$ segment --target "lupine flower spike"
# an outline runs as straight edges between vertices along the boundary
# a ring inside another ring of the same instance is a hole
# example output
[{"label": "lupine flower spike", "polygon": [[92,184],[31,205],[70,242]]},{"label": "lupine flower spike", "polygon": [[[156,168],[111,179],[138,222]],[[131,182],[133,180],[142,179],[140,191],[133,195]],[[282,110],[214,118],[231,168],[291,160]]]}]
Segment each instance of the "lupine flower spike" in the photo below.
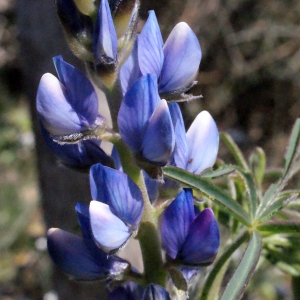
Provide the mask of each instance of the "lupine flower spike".
[{"label": "lupine flower spike", "polygon": [[[211,209],[207,208],[200,212],[195,208],[191,189],[183,189],[179,183],[171,190],[170,180],[163,178],[163,170],[172,165],[200,175],[204,170],[213,166],[217,156],[219,141],[218,129],[211,115],[207,111],[200,112],[186,133],[178,103],[167,103],[175,95],[185,97],[184,93],[194,85],[201,59],[200,45],[194,33],[186,23],[182,22],[176,25],[164,43],[154,11],[149,11],[149,16],[140,34],[136,35],[139,0],[86,0],[57,0],[56,5],[69,45],[76,56],[84,61],[89,78],[58,56],[53,60],[59,78],[47,73],[41,79],[37,94],[37,107],[43,135],[47,145],[63,164],[76,170],[89,172],[91,199],[90,205],[77,203],[76,211],[81,231],[81,236],[54,228],[49,230],[47,236],[49,254],[56,265],[74,280],[86,281],[107,280],[108,299],[139,300],[170,300],[176,292],[187,295],[189,285],[202,266],[212,264],[218,252],[220,241],[218,224]],[[116,256],[117,252],[126,245],[132,236],[139,240],[143,261],[144,272],[140,273],[125,260]],[[109,106],[112,126],[108,125],[98,104],[98,95],[105,97]],[[104,141],[114,143],[111,150],[104,149]]]}]

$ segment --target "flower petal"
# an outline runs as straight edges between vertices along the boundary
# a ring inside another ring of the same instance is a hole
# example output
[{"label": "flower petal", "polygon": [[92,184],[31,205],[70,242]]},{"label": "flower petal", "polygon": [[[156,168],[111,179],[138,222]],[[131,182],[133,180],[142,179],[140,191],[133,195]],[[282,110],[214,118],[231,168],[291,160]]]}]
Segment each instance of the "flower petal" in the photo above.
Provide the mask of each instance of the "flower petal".
[{"label": "flower petal", "polygon": [[60,82],[66,87],[67,92],[67,96],[68,101],[74,110],[76,111],[80,118],[82,123],[86,123],[87,126],[92,126],[94,123],[98,115],[98,98],[95,90],[93,86],[87,77],[73,66],[67,63],[63,60],[62,56],[57,56],[53,58],[55,67],[57,71]]},{"label": "flower petal", "polygon": [[197,174],[201,173],[205,169],[213,166],[217,157],[218,150],[219,144],[219,135],[217,127],[213,119],[210,114],[206,111],[202,111],[196,118],[190,127],[187,133],[187,138],[189,150],[187,163],[186,170],[192,173]]},{"label": "flower petal", "polygon": [[193,267],[185,266],[183,265],[178,268],[184,277],[187,283],[190,284],[194,281],[195,277],[200,273],[200,267]]},{"label": "flower petal", "polygon": [[137,80],[125,95],[120,108],[118,116],[118,124],[121,136],[124,141],[133,152],[139,152],[141,147],[145,128],[149,119],[160,100],[158,93],[157,82],[156,76],[148,74]]},{"label": "flower petal", "polygon": [[138,52],[137,39],[134,44],[133,48],[129,56],[122,66],[120,70],[120,80],[122,88],[123,94],[127,94],[126,93],[136,80],[142,76],[138,62]]},{"label": "flower petal", "polygon": [[102,163],[103,165],[112,166],[114,161],[99,147],[100,141],[98,140],[86,140],[79,142],[76,144],[68,144],[62,145],[54,142],[49,133],[41,124],[41,131],[46,144],[50,149],[53,154],[59,159],[62,164],[72,168],[84,171],[88,170],[93,165],[97,163]]},{"label": "flower petal", "polygon": [[95,27],[94,42],[94,52],[95,60],[98,62],[104,61],[109,63],[115,61],[117,56],[117,37],[110,10],[109,4],[107,0],[101,0],[98,13]]},{"label": "flower petal", "polygon": [[170,300],[170,297],[168,292],[162,287],[158,285],[154,284],[149,284],[146,288],[144,292],[144,294],[142,300]]},{"label": "flower petal", "polygon": [[123,285],[116,288],[113,292],[109,293],[108,298],[108,300],[137,300],[142,299],[143,291],[143,290],[142,286],[139,285],[134,282],[128,282]]},{"label": "flower petal", "polygon": [[141,33],[138,37],[138,59],[141,71],[144,76],[148,73],[154,74],[159,77],[163,64],[164,58],[163,49],[162,51],[163,46],[163,42],[162,37],[158,23],[156,17],[154,10],[149,11],[149,15]]},{"label": "flower petal", "polygon": [[186,166],[188,152],[188,148],[185,129],[183,118],[178,104],[177,103],[173,103],[169,105],[169,108],[174,128],[175,138],[175,145],[174,150],[172,154],[171,160],[171,164],[180,168],[184,169]]},{"label": "flower petal", "polygon": [[51,134],[56,135],[70,134],[72,133],[81,131],[83,128],[81,121],[78,115],[66,98],[66,89],[59,81],[56,77],[49,73],[45,73],[42,77],[39,84],[37,95],[37,110],[39,114],[41,120],[44,126]]},{"label": "flower petal", "polygon": [[104,250],[109,252],[118,249],[124,245],[129,238],[131,234],[129,227],[126,226],[125,223],[112,213],[108,205],[98,201],[91,201],[89,210],[90,216],[91,227],[93,234],[95,240],[100,247]]},{"label": "flower petal", "polygon": [[75,235],[59,229],[53,228],[47,232],[47,244],[49,253],[54,263],[73,279],[76,280],[90,281],[107,279],[121,274],[128,268],[129,264],[125,261],[113,256],[108,257],[107,254],[99,249],[97,255],[93,256],[88,250],[85,244],[81,238]]},{"label": "flower petal", "polygon": [[161,231],[162,245],[165,250],[170,257],[174,259],[176,258],[178,252],[182,247],[188,234],[188,232],[190,225],[194,219],[194,209],[192,193],[190,189],[186,189],[181,191],[177,196],[174,201],[170,204],[164,212],[162,217],[161,226]]},{"label": "flower petal", "polygon": [[142,216],[143,208],[143,203],[141,191],[133,181],[124,173],[108,167],[105,167],[100,164],[95,164],[90,171],[90,183],[92,196],[93,200],[97,200],[109,205],[112,212],[124,222],[133,226],[137,226]]},{"label": "flower petal", "polygon": [[198,265],[207,265],[211,263],[214,259],[218,251],[220,243],[220,235],[218,225],[212,210],[208,208],[201,212],[193,222],[189,229],[189,233],[182,248],[182,250],[179,254],[178,258],[182,261],[187,264]]},{"label": "flower petal", "polygon": [[196,36],[189,26],[185,23],[181,22],[174,27],[165,44],[163,49],[165,58],[161,75],[159,87],[161,93],[164,93],[182,89],[192,84],[196,76],[197,76],[202,54],[198,40]]},{"label": "flower petal", "polygon": [[149,120],[143,139],[142,148],[142,153],[145,158],[150,161],[157,164],[162,165],[166,165],[174,148],[175,138],[173,126],[168,106],[166,100],[161,100],[158,104]]}]

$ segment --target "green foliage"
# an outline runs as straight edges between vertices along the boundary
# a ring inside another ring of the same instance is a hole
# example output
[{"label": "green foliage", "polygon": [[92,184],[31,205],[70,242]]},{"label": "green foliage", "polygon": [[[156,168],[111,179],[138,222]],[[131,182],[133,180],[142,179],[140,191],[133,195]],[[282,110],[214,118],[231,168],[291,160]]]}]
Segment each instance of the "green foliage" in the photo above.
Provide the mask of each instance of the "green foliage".
[{"label": "green foliage", "polygon": [[[298,255],[299,243],[298,238],[300,231],[300,215],[298,201],[300,190],[294,189],[285,189],[291,179],[300,169],[299,143],[300,137],[300,119],[298,119],[293,128],[284,159],[284,167],[278,172],[269,172],[266,168],[266,156],[262,148],[256,148],[250,156],[248,163],[242,152],[230,136],[223,132],[221,138],[238,165],[219,164],[217,168],[204,171],[200,176],[191,174],[186,171],[173,167],[165,167],[163,171],[165,176],[179,182],[184,186],[193,188],[206,198],[206,202],[212,201],[212,205],[217,205],[220,210],[219,216],[224,220],[224,214],[228,216],[225,225],[229,231],[231,238],[228,244],[221,253],[202,288],[201,299],[215,299],[216,295],[221,293],[220,284],[217,290],[212,288],[216,282],[221,282],[220,273],[224,277],[233,253],[243,245],[250,233],[250,238],[240,262],[226,286],[220,299],[240,299],[254,272],[258,265],[259,258],[265,258],[282,271],[292,276],[300,276],[300,255]],[[270,178],[276,181],[270,183]]]}]

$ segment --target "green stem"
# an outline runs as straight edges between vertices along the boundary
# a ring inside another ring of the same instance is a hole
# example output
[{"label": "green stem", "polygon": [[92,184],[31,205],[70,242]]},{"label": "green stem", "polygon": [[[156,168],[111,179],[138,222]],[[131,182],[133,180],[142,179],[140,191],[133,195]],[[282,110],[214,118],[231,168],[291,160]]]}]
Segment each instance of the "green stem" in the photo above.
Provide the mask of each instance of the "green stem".
[{"label": "green stem", "polygon": [[147,283],[155,283],[165,287],[166,283],[167,273],[164,269],[164,265],[162,256],[160,239],[158,232],[157,219],[155,216],[155,211],[149,199],[143,175],[142,170],[136,166],[133,155],[121,139],[114,144],[119,154],[124,172],[129,175],[132,180],[138,185],[142,193],[144,204],[144,210],[137,237],[138,241],[139,239],[142,254],[144,267],[144,275]]},{"label": "green stem", "polygon": [[134,158],[131,152],[122,140],[121,139],[117,141],[114,144],[118,152],[121,162],[123,170],[123,172],[127,174],[137,185],[139,185],[140,177],[140,168],[136,166],[134,159]]},{"label": "green stem", "polygon": [[249,238],[249,233],[250,232],[246,231],[240,235],[227,249],[225,249],[223,253],[216,262],[207,279],[205,283],[203,288],[201,297],[199,299],[203,300],[207,300],[209,295],[210,290],[213,285],[215,279],[225,263],[231,256],[238,247]]},{"label": "green stem", "polygon": [[142,220],[140,224],[139,231],[137,238],[139,239],[141,250],[143,258],[145,279],[146,279],[147,283],[153,283],[158,284],[164,287],[166,286],[167,273],[164,269],[164,265],[162,256],[160,238],[158,232],[157,220],[155,217],[155,210],[151,204],[148,195],[142,172],[140,172],[140,179],[138,184],[142,192],[144,201],[144,210]]},{"label": "green stem", "polygon": [[153,223],[149,222],[141,222],[138,235],[138,238],[140,242],[140,245],[143,258],[145,278],[148,284],[151,283],[157,284],[165,287],[166,285],[167,272],[164,269],[162,255],[161,250],[161,246],[157,230],[157,227]]}]

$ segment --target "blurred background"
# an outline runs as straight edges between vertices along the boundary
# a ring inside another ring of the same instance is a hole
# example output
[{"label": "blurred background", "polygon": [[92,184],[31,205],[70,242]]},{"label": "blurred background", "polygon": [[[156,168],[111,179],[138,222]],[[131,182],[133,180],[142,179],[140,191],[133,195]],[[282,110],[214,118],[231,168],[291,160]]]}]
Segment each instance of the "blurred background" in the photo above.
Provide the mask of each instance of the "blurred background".
[{"label": "blurred background", "polygon": [[[73,207],[77,201],[90,200],[87,176],[66,169],[60,166],[44,145],[39,133],[35,110],[35,95],[40,77],[47,71],[55,74],[51,57],[63,53],[65,60],[83,68],[67,49],[55,10],[55,0],[0,0],[0,300],[7,300],[104,299],[102,284],[80,284],[71,282],[51,265],[46,250],[45,232],[48,227],[58,227],[71,231],[77,222]],[[192,93],[204,95],[202,100],[181,105],[188,125],[200,110],[207,109],[216,119],[219,129],[228,131],[248,155],[257,144],[266,150],[268,167],[280,167],[289,132],[300,111],[300,2],[296,0],[191,0],[182,1],[172,0],[142,0],[141,17],[146,20],[148,10],[155,9],[165,39],[176,23],[186,21],[199,37],[203,53],[198,82]],[[264,261],[262,269],[254,279],[243,299],[292,299],[289,277],[274,267],[269,261]],[[221,146],[220,153],[221,159],[225,153]]]}]

